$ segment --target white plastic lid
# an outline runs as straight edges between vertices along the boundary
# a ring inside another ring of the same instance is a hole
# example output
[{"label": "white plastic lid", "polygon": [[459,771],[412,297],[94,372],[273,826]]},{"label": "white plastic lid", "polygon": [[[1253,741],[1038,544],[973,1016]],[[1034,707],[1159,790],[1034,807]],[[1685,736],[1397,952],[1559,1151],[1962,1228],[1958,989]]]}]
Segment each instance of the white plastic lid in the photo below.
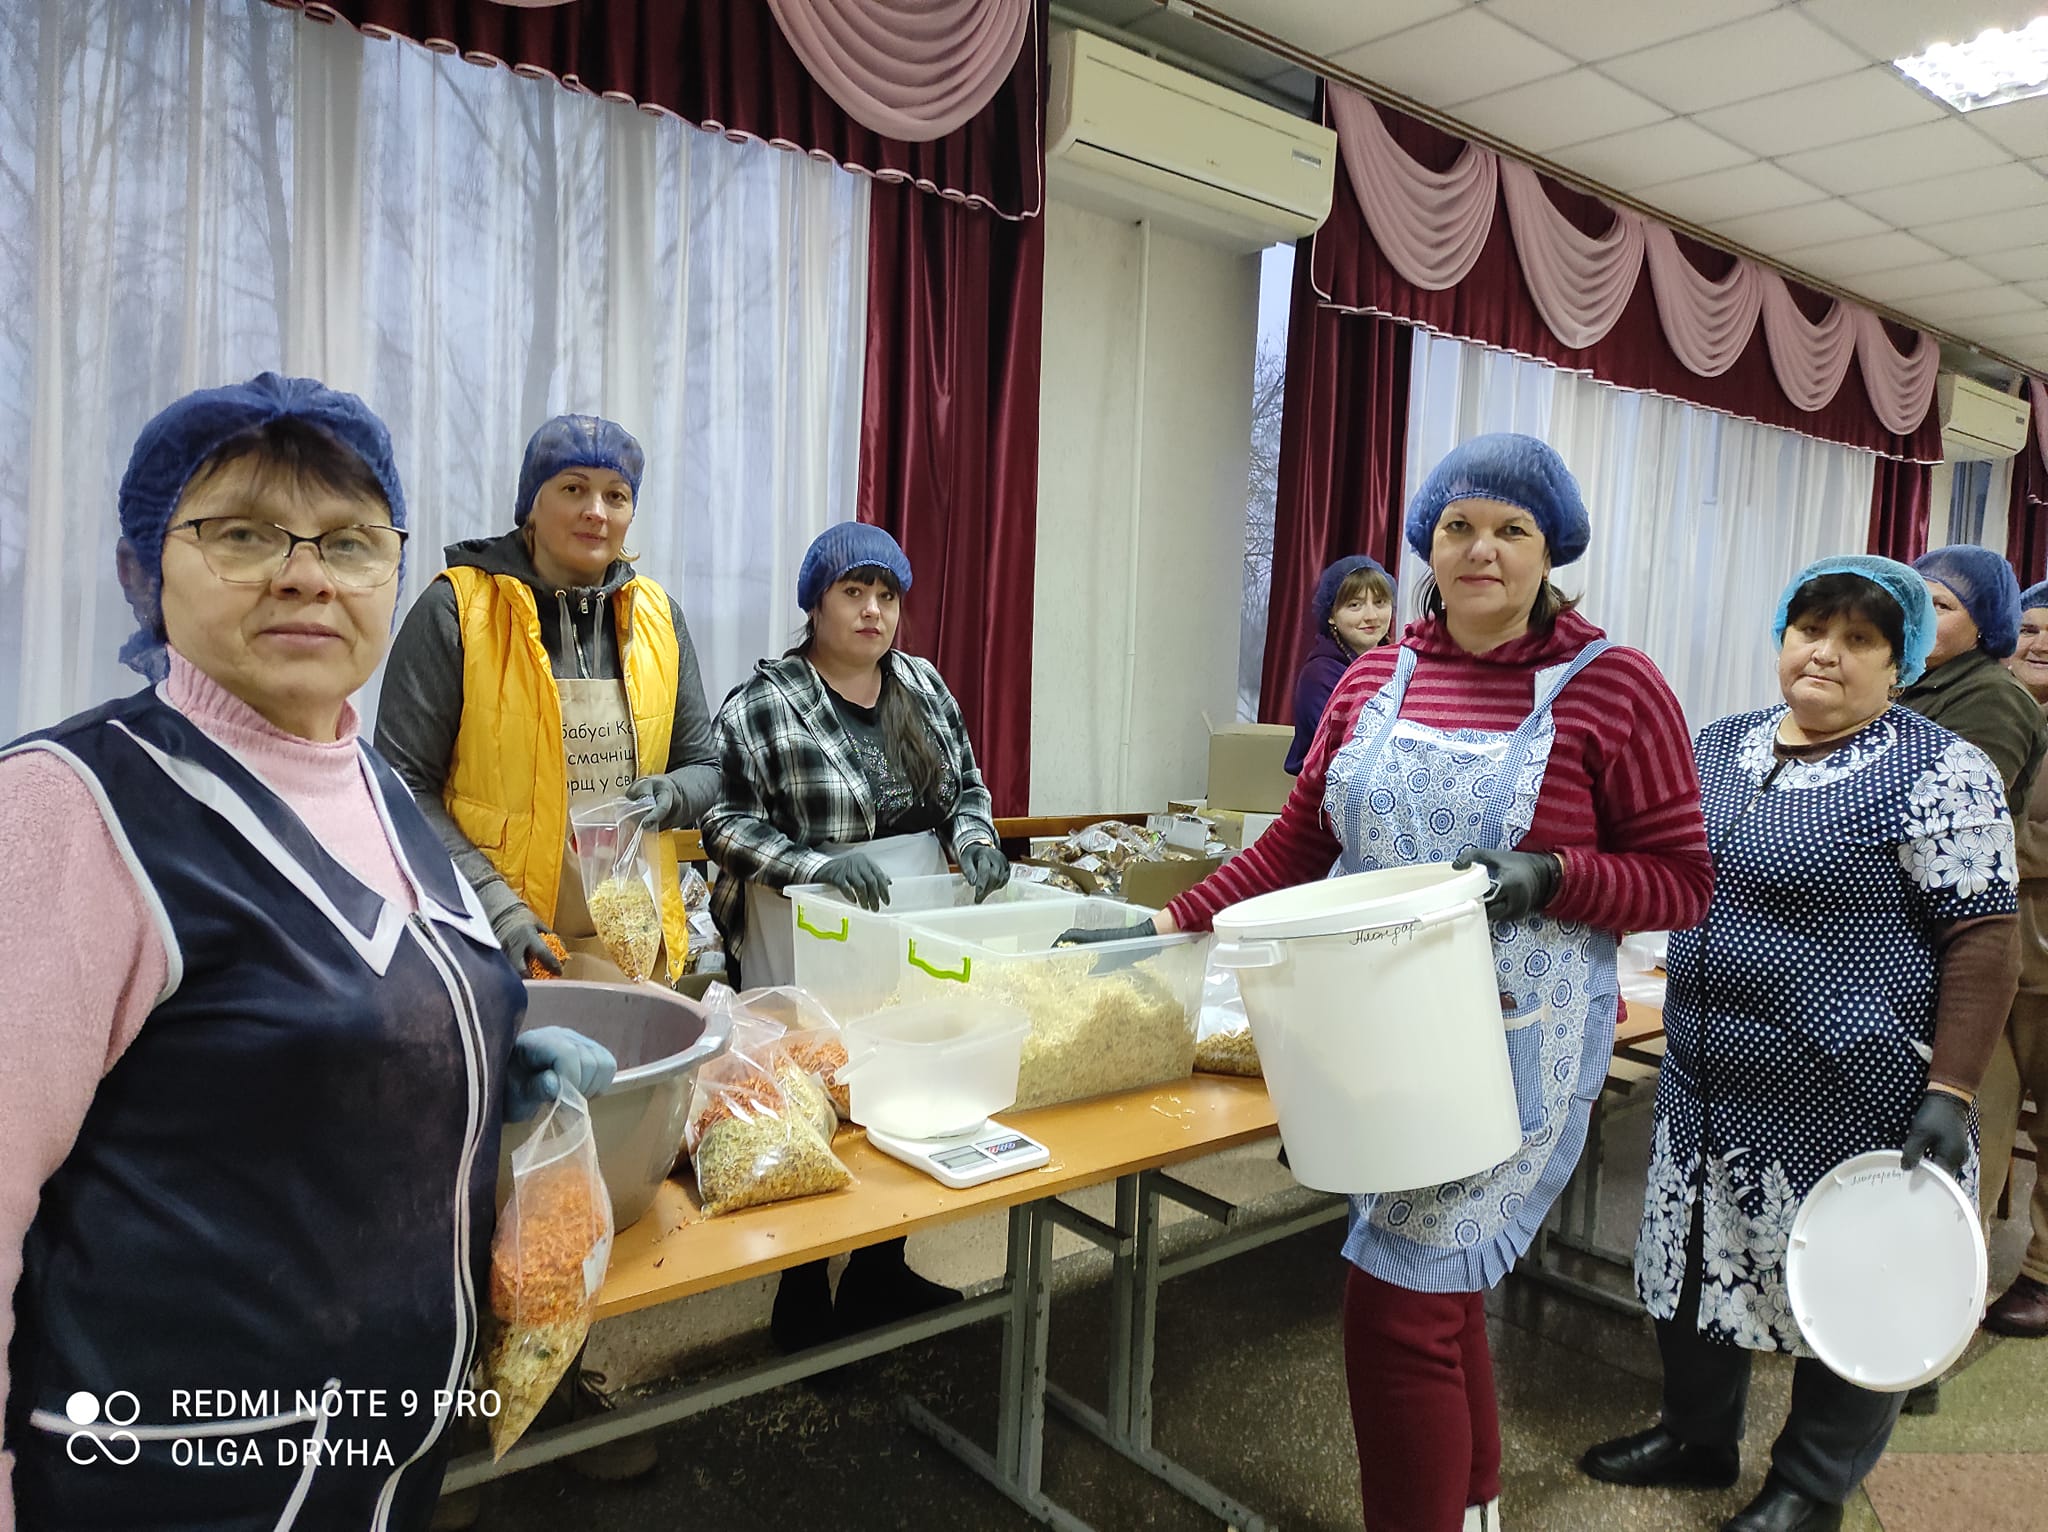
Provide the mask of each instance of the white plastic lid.
[{"label": "white plastic lid", "polygon": [[1256,897],[1219,911],[1212,924],[1217,935],[1228,940],[1265,940],[1342,934],[1437,913],[1463,903],[1482,904],[1490,877],[1484,865],[1458,870],[1445,863],[1397,867],[1331,878]]},{"label": "white plastic lid", "polygon": [[1941,1376],[1967,1346],[1981,1318],[1988,1270],[1987,1254],[1975,1207],[1954,1179],[1928,1161],[1908,1172],[1897,1149],[1855,1155],[1827,1174],[1803,1200],[1792,1225],[1786,1263],[1787,1294],[1802,1335],[1816,1356],[1839,1376],[1875,1392],[1902,1392]]}]

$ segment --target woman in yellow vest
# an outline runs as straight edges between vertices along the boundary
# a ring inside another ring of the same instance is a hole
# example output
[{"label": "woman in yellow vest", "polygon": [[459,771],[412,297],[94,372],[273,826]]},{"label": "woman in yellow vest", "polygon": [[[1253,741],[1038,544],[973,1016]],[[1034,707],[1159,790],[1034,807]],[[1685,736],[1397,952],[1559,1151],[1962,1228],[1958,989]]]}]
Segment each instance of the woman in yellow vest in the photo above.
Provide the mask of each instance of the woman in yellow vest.
[{"label": "woman in yellow vest", "polygon": [[[556,932],[568,948],[602,962],[568,837],[572,812],[622,794],[650,802],[650,823],[664,833],[691,828],[719,791],[717,750],[692,643],[678,605],[658,583],[634,573],[625,545],[645,464],[636,438],[612,420],[564,414],[544,423],[527,444],[510,533],[449,546],[445,569],[414,605],[394,643],[380,700],[377,746],[400,773],[477,893],[503,947],[522,970],[531,959],[561,970],[543,935]],[[673,833],[661,834],[656,847],[667,976],[680,977],[689,947]]]}]

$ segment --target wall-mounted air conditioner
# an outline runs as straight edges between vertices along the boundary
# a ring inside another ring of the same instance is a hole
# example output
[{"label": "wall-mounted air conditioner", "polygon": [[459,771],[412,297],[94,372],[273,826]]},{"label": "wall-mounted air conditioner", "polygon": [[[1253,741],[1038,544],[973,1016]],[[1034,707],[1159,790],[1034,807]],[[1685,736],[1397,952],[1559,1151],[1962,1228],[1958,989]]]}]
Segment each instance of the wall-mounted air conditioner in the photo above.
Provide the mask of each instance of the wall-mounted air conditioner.
[{"label": "wall-mounted air conditioner", "polygon": [[1054,35],[1047,129],[1049,183],[1063,198],[1122,218],[1147,218],[1208,243],[1247,251],[1312,233],[1331,211],[1337,144],[1331,130],[1084,32],[1066,31]]},{"label": "wall-mounted air conditioner", "polygon": [[2030,406],[2024,398],[2006,394],[1962,374],[1943,372],[1938,379],[1938,400],[1946,462],[1993,461],[2011,458],[2025,444],[2030,428]]}]

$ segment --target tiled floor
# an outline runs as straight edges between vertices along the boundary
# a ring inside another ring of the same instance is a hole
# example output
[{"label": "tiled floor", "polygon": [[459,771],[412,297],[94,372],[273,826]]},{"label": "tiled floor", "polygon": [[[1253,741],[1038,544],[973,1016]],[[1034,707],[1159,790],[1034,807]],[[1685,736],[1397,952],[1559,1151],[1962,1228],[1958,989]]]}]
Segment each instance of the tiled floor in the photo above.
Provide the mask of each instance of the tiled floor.
[{"label": "tiled floor", "polygon": [[[895,1398],[910,1393],[976,1435],[986,1434],[998,1332],[992,1324],[712,1413],[659,1434],[664,1462],[653,1478],[622,1487],[588,1483],[553,1467],[487,1488],[481,1525],[488,1532],[584,1532],[593,1528],[790,1532],[810,1528],[1025,1529],[1031,1522],[900,1420]],[[1162,1294],[1156,1436],[1162,1448],[1292,1532],[1357,1532],[1356,1463],[1338,1341],[1338,1300],[1344,1273],[1329,1227],[1166,1284]],[[1756,1370],[1742,1484],[1727,1493],[1629,1492],[1582,1479],[1573,1463],[1586,1444],[1646,1424],[1656,1413],[1659,1368],[1649,1325],[1516,1277],[1491,1301],[1504,1426],[1506,1526],[1513,1532],[1711,1532],[1755,1491],[1788,1399],[1789,1365],[1766,1357]],[[1939,1415],[1907,1420],[1846,1521],[1852,1532],[2048,1532],[2048,1343],[1979,1339],[1947,1383]],[[1097,1528],[1213,1532],[1220,1525],[1070,1429],[1048,1426],[1047,1490]],[[658,1322],[614,1333],[607,1365],[644,1374],[676,1363],[698,1334],[725,1334],[724,1357],[761,1345],[745,1333],[765,1316],[766,1288],[676,1306]],[[1105,1328],[1098,1267],[1085,1259],[1065,1266],[1052,1329],[1052,1375],[1087,1395],[1098,1395]],[[1616,1123],[1599,1237],[1620,1247],[1632,1240],[1644,1126],[1639,1117]],[[967,1226],[951,1239],[912,1247],[915,1262],[950,1281],[987,1276],[999,1251],[992,1232]],[[1266,1147],[1193,1168],[1188,1178],[1224,1195],[1251,1199],[1287,1184]],[[2002,1287],[2014,1270],[2024,1231],[2007,1223],[1995,1239],[1993,1281]]]}]

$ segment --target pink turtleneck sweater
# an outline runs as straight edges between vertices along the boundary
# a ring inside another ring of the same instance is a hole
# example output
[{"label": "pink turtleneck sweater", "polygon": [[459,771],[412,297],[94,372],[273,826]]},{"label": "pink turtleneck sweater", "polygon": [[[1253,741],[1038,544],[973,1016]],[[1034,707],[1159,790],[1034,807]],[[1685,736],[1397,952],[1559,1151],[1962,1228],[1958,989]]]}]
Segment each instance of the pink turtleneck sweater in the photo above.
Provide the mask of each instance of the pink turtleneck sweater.
[{"label": "pink turtleneck sweater", "polygon": [[[37,1213],[42,1186],[68,1156],[99,1083],[144,1027],[168,976],[167,957],[160,933],[90,791],[69,765],[47,751],[28,751],[0,760],[0,869],[0,927],[9,948],[8,1004],[0,1012],[0,1292],[0,1411],[6,1400],[5,1350],[11,1335],[24,1236]],[[345,703],[336,742],[317,743],[280,731],[173,651],[161,696],[264,781],[366,885],[411,911],[416,905],[386,834],[357,749],[357,713]],[[0,1453],[0,1532],[12,1532],[11,1455]],[[179,794],[166,783],[166,802],[176,808]]]}]

